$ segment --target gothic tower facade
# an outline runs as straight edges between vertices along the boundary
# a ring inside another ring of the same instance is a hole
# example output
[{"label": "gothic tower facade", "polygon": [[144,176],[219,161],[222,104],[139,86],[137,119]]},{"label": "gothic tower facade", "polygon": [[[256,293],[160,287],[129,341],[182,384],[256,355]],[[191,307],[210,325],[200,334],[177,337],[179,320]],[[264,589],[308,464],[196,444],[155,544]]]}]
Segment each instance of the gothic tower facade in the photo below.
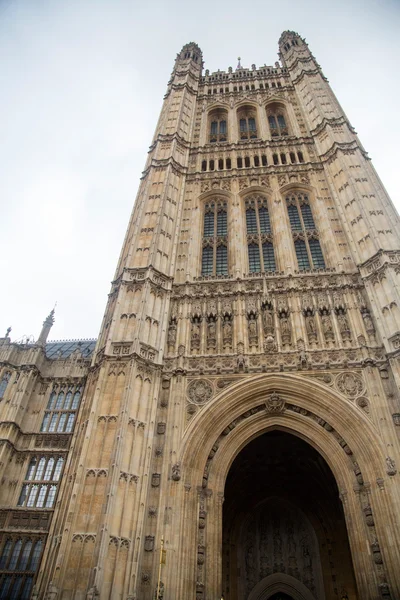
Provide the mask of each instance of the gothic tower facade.
[{"label": "gothic tower facade", "polygon": [[202,52],[194,42],[186,45],[177,56],[121,253],[97,342],[47,343],[54,313],[47,318],[37,343],[13,344],[7,334],[0,344],[0,598],[184,600],[298,599],[303,600],[394,600],[400,597],[399,473],[400,379],[400,235],[399,218],[355,132],[304,39],[289,30],[279,38],[279,61],[274,66],[202,73]]}]

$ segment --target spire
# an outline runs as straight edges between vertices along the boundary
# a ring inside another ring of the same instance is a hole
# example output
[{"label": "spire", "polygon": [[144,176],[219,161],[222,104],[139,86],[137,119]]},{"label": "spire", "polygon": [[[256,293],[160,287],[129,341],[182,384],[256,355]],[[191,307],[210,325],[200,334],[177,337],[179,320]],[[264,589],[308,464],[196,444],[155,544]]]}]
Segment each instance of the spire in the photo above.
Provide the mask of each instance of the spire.
[{"label": "spire", "polygon": [[241,58],[239,55],[238,59],[238,63],[236,69],[237,70],[242,69],[241,62],[240,64]]},{"label": "spire", "polygon": [[50,330],[54,323],[54,317],[55,309],[53,308],[43,323],[43,326],[37,342],[37,344],[44,347],[46,343]]}]

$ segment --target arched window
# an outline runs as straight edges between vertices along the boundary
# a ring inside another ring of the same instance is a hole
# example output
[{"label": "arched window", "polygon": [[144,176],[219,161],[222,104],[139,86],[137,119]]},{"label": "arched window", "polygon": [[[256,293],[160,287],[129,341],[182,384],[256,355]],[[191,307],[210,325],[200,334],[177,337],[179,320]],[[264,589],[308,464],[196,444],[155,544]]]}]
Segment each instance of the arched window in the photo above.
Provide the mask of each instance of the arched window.
[{"label": "arched window", "polygon": [[278,102],[274,102],[266,107],[267,114],[270,132],[272,137],[280,137],[289,135],[286,112],[284,106]]},{"label": "arched window", "polygon": [[257,138],[257,131],[256,114],[255,110],[251,107],[243,107],[238,111],[239,133],[239,139],[253,139]]},{"label": "arched window", "polygon": [[0,400],[3,399],[5,392],[11,377],[11,373],[10,372],[6,372],[3,376],[0,382]]},{"label": "arched window", "polygon": [[226,142],[227,140],[227,118],[228,114],[226,110],[220,109],[216,109],[211,111],[209,115],[209,143]]},{"label": "arched window", "polygon": [[202,276],[224,276],[228,275],[228,242],[227,219],[227,203],[223,200],[218,199],[207,203],[205,206],[203,232],[202,269]]},{"label": "arched window", "polygon": [[287,210],[294,240],[295,249],[299,270],[318,269],[325,269],[325,263],[316,228],[308,196],[303,193],[299,192],[288,195],[286,198]]},{"label": "arched window", "polygon": [[246,225],[248,248],[249,272],[275,271],[276,267],[271,226],[266,197],[258,196],[253,196],[246,199],[245,203],[246,209]]}]

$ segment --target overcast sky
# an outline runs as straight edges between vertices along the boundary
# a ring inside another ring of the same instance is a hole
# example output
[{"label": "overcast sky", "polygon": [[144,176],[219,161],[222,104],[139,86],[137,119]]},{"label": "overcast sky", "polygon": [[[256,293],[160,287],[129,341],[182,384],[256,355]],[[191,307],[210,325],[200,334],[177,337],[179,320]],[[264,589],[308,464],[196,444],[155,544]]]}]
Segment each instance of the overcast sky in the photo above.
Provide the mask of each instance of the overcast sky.
[{"label": "overcast sky", "polygon": [[42,322],[57,300],[56,319],[50,339],[96,338],[119,253],[175,56],[185,42],[196,41],[202,49],[206,68],[213,70],[235,67],[240,54],[243,67],[276,63],[279,37],[284,29],[296,30],[305,37],[360,138],[398,209],[400,205],[398,173],[399,106],[400,102],[399,63],[400,0],[253,0],[249,2],[230,0],[148,0],[0,0],[0,147],[1,251],[0,336],[12,325],[11,339],[18,340],[24,335],[38,337]]}]

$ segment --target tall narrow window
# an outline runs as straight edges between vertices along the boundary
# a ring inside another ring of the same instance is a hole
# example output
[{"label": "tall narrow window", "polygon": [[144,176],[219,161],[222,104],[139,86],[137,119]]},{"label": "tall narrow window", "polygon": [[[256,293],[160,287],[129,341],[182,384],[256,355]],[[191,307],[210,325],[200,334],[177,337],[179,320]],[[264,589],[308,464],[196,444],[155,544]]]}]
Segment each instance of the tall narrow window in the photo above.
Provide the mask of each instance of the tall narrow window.
[{"label": "tall narrow window", "polygon": [[238,111],[239,129],[239,135],[240,139],[253,139],[257,138],[257,127],[255,111],[252,107],[243,107]]},{"label": "tall narrow window", "polygon": [[267,113],[268,121],[270,132],[272,137],[279,137],[286,136],[289,134],[285,112],[284,106],[279,103],[272,103],[267,106]]},{"label": "tall narrow window", "polygon": [[265,271],[276,271],[276,266],[270,220],[266,198],[259,196],[253,196],[246,199],[246,224],[248,248],[249,271],[253,273]]},{"label": "tall narrow window", "polygon": [[228,275],[228,234],[227,205],[224,200],[216,200],[208,203],[205,206],[203,233],[202,266],[202,276],[224,276]]},{"label": "tall narrow window", "polygon": [[288,214],[293,236],[295,249],[299,270],[318,269],[325,269],[325,263],[311,208],[307,194],[299,192],[286,197]]},{"label": "tall narrow window", "polygon": [[40,431],[43,432],[56,432],[60,433],[69,432],[67,428],[67,424],[71,416],[72,420],[72,424],[74,422],[75,414],[79,407],[81,391],[80,387],[72,388],[74,387],[58,391],[57,393],[55,389],[51,393],[42,423]]},{"label": "tall narrow window", "polygon": [[217,109],[212,111],[209,116],[209,143],[227,142],[227,112],[221,109]]}]

